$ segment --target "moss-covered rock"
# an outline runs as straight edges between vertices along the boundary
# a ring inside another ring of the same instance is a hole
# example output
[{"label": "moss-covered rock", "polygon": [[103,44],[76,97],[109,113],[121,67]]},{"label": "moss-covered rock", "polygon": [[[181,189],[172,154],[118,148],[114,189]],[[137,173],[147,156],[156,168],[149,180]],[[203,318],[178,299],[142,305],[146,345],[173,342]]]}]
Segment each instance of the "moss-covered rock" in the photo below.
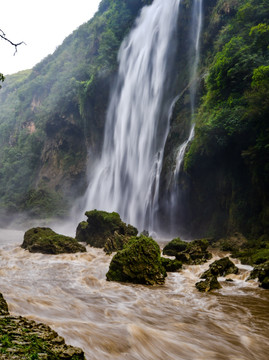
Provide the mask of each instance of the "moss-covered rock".
[{"label": "moss-covered rock", "polygon": [[104,248],[105,252],[110,253],[119,250],[123,248],[124,244],[128,242],[132,236],[136,236],[138,234],[138,230],[134,227],[130,225],[126,225],[121,219],[118,213],[114,212],[111,213],[103,211],[93,210],[85,213],[87,217],[87,221],[84,221],[79,224],[76,231],[76,238],[78,241],[85,242],[90,245],[94,247],[100,248]]},{"label": "moss-covered rock", "polygon": [[133,283],[151,285],[164,283],[166,275],[165,269],[162,263],[159,245],[151,238],[140,235],[140,237],[134,237],[124,246],[123,250],[118,251],[114,256],[111,261],[108,273],[106,275],[108,281],[128,282]]},{"label": "moss-covered rock", "polygon": [[182,267],[182,262],[181,262],[177,260],[162,257],[161,259],[163,267],[165,268],[166,272],[175,272],[181,269]]},{"label": "moss-covered rock", "polygon": [[226,251],[233,252],[237,251],[241,248],[247,245],[247,239],[241,233],[235,232],[235,233],[231,235],[224,238],[222,238],[216,241],[213,241],[211,245],[214,247],[220,248],[222,251]]},{"label": "moss-covered rock", "polygon": [[248,264],[253,266],[261,264],[266,262],[269,261],[269,243],[268,239],[264,239],[261,237],[260,239],[249,241],[241,247],[232,252],[232,256],[239,259],[244,264]]},{"label": "moss-covered rock", "polygon": [[225,257],[215,261],[211,264],[209,265],[209,269],[204,272],[201,276],[202,279],[212,278],[210,277],[214,276],[216,277],[221,276],[225,276],[231,274],[236,274],[238,273],[238,269],[234,264],[229,258],[230,257]]},{"label": "moss-covered rock", "polygon": [[21,247],[33,253],[55,254],[66,253],[86,252],[86,249],[83,245],[79,244],[77,240],[71,237],[66,236],[55,233],[52,229],[45,227],[35,227],[37,228],[32,228],[25,232],[24,236],[24,240]]},{"label": "moss-covered rock", "polygon": [[248,279],[248,280],[258,278],[259,282],[260,282],[260,286],[266,289],[269,289],[269,261],[267,261],[262,264],[255,266],[251,273],[249,278]]},{"label": "moss-covered rock", "polygon": [[196,265],[201,264],[212,258],[212,254],[207,251],[209,243],[206,239],[201,239],[188,242],[183,241],[179,238],[175,238],[164,247],[163,252],[166,255],[175,256],[177,260],[185,264],[191,264]]},{"label": "moss-covered rock", "polygon": [[202,280],[196,283],[195,285],[197,289],[201,292],[208,292],[212,290],[220,289],[221,287],[220,283],[218,281],[216,276],[211,276],[209,277],[208,277],[204,280]]},{"label": "moss-covered rock", "polygon": [[188,244],[187,242],[183,241],[178,237],[170,241],[163,249],[163,254],[165,255],[172,256],[176,256],[176,254],[183,251],[187,248]]},{"label": "moss-covered rock", "polygon": [[64,339],[48,326],[43,324],[32,321],[20,316],[9,316],[7,305],[1,293],[0,295],[0,358],[17,360],[30,359],[59,360],[61,359],[70,360],[84,360],[85,358],[83,351],[79,348],[66,345]]}]

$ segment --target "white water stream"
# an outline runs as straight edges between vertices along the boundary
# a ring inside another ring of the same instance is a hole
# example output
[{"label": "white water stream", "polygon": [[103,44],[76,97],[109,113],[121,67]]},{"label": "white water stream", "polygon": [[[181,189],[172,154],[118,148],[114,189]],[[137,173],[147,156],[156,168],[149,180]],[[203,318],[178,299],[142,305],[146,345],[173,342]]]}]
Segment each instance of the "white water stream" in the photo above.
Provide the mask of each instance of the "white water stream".
[{"label": "white water stream", "polygon": [[168,117],[169,103],[166,92],[169,88],[169,82],[173,49],[173,39],[177,22],[180,0],[155,0],[152,5],[144,8],[128,38],[124,40],[119,53],[119,69],[117,82],[113,90],[106,121],[105,134],[102,155],[95,168],[91,170],[92,175],[86,195],[87,199],[86,210],[96,208],[102,210],[119,212],[124,221],[128,222],[142,230],[151,226],[154,210],[155,199],[158,192],[158,185],[163,153],[169,121]]},{"label": "white water stream", "polygon": [[228,276],[235,281],[231,283],[221,279],[222,289],[211,294],[202,294],[197,291],[194,285],[208,265],[196,266],[187,266],[179,273],[170,273],[164,286],[149,287],[138,285],[129,285],[105,281],[105,277],[111,258],[100,249],[88,248],[88,253],[61,255],[52,255],[32,254],[20,248],[22,242],[23,232],[0,230],[0,291],[6,299],[11,312],[49,325],[65,338],[68,344],[81,347],[85,352],[87,360],[264,360],[268,360],[269,348],[269,291],[258,288],[256,281],[246,282],[245,280],[249,273],[250,267],[241,266],[240,274]]}]

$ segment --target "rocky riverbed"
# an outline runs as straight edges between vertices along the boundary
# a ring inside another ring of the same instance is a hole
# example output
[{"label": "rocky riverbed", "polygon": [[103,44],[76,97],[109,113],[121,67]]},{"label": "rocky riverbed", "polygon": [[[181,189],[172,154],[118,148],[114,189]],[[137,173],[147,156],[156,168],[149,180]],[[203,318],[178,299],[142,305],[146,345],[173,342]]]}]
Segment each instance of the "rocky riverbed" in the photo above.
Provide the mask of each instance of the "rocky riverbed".
[{"label": "rocky riverbed", "polygon": [[14,316],[10,315],[6,301],[0,293],[0,359],[21,360],[35,359],[50,360],[64,359],[69,360],[85,360],[84,353],[81,349],[66,344],[63,338],[48,326],[44,324],[33,321],[21,316]]}]

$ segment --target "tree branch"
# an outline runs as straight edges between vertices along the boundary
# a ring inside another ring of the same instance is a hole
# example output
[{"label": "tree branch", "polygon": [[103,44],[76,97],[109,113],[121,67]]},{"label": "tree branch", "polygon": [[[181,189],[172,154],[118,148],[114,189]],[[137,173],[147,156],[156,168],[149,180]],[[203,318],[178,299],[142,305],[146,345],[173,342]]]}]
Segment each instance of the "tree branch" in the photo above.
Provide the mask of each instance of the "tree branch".
[{"label": "tree branch", "polygon": [[26,46],[25,42],[22,41],[18,43],[15,43],[10,40],[5,36],[7,35],[3,32],[4,31],[0,29],[0,38],[10,43],[11,45],[15,47],[15,51],[13,55],[15,55],[17,52],[17,47],[22,44],[25,44]]}]

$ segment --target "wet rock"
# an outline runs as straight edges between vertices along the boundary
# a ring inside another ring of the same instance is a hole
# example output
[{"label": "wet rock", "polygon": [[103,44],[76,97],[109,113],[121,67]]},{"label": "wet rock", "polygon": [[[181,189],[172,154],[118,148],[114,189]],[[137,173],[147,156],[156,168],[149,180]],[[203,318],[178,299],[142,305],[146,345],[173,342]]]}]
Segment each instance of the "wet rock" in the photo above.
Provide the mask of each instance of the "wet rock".
[{"label": "wet rock", "polygon": [[7,303],[6,302],[1,293],[0,294],[0,316],[7,315],[9,314],[8,307]]},{"label": "wet rock", "polygon": [[189,254],[191,261],[188,263],[196,265],[201,264],[207,261],[212,258],[212,254],[211,253],[207,251],[208,245],[209,245],[207,240],[203,239],[199,240],[195,240],[189,243],[187,249],[184,251]]},{"label": "wet rock", "polygon": [[235,233],[227,237],[220,239],[212,244],[213,245],[216,247],[220,248],[222,251],[226,251],[233,252],[237,251],[241,248],[247,244],[247,240],[241,233],[235,232]]},{"label": "wet rock", "polygon": [[206,239],[196,240],[189,242],[182,241],[180,238],[175,238],[164,247],[163,252],[164,255],[175,256],[177,260],[185,264],[190,264],[195,265],[201,264],[212,258],[212,254],[207,251],[209,243]]},{"label": "wet rock", "polygon": [[119,250],[123,248],[124,244],[128,242],[132,236],[136,236],[138,234],[138,230],[134,227],[130,225],[126,225],[121,219],[118,213],[114,212],[111,213],[103,211],[93,210],[85,213],[87,217],[87,221],[84,221],[79,224],[76,231],[76,239],[81,242],[85,242],[90,245],[94,247],[100,248],[104,248],[104,251],[108,253]]},{"label": "wet rock", "polygon": [[165,268],[166,272],[175,272],[181,269],[182,267],[182,262],[175,259],[171,259],[162,257],[161,259],[163,267]]},{"label": "wet rock", "polygon": [[131,238],[128,243],[124,246],[123,250],[118,251],[114,256],[111,261],[108,273],[106,275],[108,281],[128,282],[133,283],[150,285],[159,284],[163,284],[166,276],[166,272],[161,259],[159,245],[151,238],[142,235],[140,236]]},{"label": "wet rock", "polygon": [[209,265],[209,269],[204,272],[201,277],[203,279],[207,279],[208,277],[217,276],[215,277],[221,276],[225,276],[231,274],[236,274],[238,273],[238,269],[234,264],[229,258],[230,257],[225,257],[215,261],[211,264]]},{"label": "wet rock", "polygon": [[260,283],[260,286],[266,289],[269,289],[269,261],[266,261],[265,263],[255,266],[251,273],[249,279],[247,280],[259,278],[258,279]]},{"label": "wet rock", "polygon": [[52,229],[44,227],[35,227],[37,228],[32,228],[25,232],[24,236],[24,240],[21,247],[33,253],[56,254],[64,253],[68,253],[85,252],[86,248],[80,244],[79,244],[77,240],[71,237],[66,236],[55,233]]},{"label": "wet rock", "polygon": [[83,351],[79,348],[66,345],[64,339],[48,326],[44,324],[40,324],[26,318],[19,316],[9,316],[7,304],[0,293],[0,304],[2,311],[4,307],[4,314],[1,310],[0,323],[0,358],[4,360],[5,359],[19,360],[26,359],[35,359],[56,360],[60,359],[73,360],[86,360]]},{"label": "wet rock", "polygon": [[183,251],[187,248],[188,244],[187,242],[183,241],[178,237],[170,241],[163,249],[163,254],[166,255],[171,256],[175,256],[179,253]]},{"label": "wet rock", "polygon": [[216,276],[210,276],[205,279],[206,280],[201,280],[201,281],[196,283],[195,285],[197,289],[201,292],[208,292],[212,290],[220,289],[221,287],[220,283],[218,281]]}]

